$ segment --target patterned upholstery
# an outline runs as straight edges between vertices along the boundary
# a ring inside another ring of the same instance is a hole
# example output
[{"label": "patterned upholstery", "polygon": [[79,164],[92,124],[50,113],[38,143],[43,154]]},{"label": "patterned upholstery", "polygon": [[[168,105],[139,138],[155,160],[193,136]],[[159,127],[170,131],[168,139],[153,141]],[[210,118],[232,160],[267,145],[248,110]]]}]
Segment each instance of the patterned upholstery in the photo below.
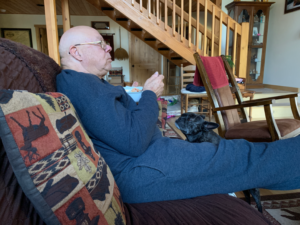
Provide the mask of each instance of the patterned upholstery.
[{"label": "patterned upholstery", "polygon": [[58,93],[34,94],[27,92],[1,90],[0,95],[0,121],[1,125],[0,132],[10,163],[21,187],[43,219],[48,224],[54,224],[58,221],[62,224],[67,224],[86,221],[87,224],[125,224],[125,213],[120,193],[109,168],[100,154],[93,146],[76,115],[75,110],[65,95]]}]

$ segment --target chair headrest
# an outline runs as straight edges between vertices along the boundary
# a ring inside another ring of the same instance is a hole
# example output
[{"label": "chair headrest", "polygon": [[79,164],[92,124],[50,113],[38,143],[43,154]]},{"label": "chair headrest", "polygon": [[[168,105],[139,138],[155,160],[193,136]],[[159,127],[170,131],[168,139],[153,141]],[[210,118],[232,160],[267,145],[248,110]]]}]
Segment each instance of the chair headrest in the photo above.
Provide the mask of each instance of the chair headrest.
[{"label": "chair headrest", "polygon": [[10,89],[27,90],[31,92],[56,92],[56,86],[55,79],[56,75],[60,73],[61,69],[59,65],[52,59],[48,56],[32,48],[28,47],[24,45],[4,38],[0,38],[0,89]]}]

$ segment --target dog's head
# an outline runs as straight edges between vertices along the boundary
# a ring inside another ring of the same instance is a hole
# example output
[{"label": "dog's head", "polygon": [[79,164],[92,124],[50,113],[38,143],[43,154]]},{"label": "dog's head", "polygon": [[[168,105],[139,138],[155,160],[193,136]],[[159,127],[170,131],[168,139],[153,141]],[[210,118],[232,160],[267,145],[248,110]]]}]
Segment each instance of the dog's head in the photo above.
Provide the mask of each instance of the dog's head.
[{"label": "dog's head", "polygon": [[181,130],[183,134],[188,135],[194,135],[199,133],[202,132],[204,133],[219,127],[218,123],[208,122],[204,120],[205,116],[192,113],[185,113],[181,115],[175,122],[176,127]]}]

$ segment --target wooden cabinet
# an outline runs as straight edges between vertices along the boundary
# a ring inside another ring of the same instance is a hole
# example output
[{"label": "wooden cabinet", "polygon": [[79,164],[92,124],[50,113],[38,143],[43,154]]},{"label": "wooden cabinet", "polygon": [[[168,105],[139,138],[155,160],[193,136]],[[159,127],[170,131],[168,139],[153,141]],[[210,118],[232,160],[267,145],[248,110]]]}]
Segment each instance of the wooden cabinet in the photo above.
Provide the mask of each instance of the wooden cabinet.
[{"label": "wooden cabinet", "polygon": [[267,35],[268,27],[270,6],[275,2],[266,2],[241,1],[237,2],[233,2],[225,6],[228,10],[228,15],[238,22],[240,23],[245,22],[249,22],[249,34],[248,55],[246,83],[246,88],[262,88],[263,86],[264,67],[265,63],[265,57],[267,42]]}]

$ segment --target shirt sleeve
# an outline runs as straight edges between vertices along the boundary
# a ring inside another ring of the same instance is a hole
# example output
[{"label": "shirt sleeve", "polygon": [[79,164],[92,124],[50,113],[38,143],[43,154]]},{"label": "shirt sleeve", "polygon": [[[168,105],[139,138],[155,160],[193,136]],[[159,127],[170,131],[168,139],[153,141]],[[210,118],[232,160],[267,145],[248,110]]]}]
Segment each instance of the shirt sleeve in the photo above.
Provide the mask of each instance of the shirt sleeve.
[{"label": "shirt sleeve", "polygon": [[57,76],[57,87],[59,91],[65,94],[69,97],[90,137],[99,141],[119,152],[126,155],[136,157],[140,155],[146,151],[150,143],[155,132],[158,115],[158,106],[155,93],[151,91],[144,91],[138,105],[135,103],[122,87],[116,87],[103,83],[100,79],[93,75],[95,77],[84,77],[86,75],[72,76],[72,78],[67,76]]}]

